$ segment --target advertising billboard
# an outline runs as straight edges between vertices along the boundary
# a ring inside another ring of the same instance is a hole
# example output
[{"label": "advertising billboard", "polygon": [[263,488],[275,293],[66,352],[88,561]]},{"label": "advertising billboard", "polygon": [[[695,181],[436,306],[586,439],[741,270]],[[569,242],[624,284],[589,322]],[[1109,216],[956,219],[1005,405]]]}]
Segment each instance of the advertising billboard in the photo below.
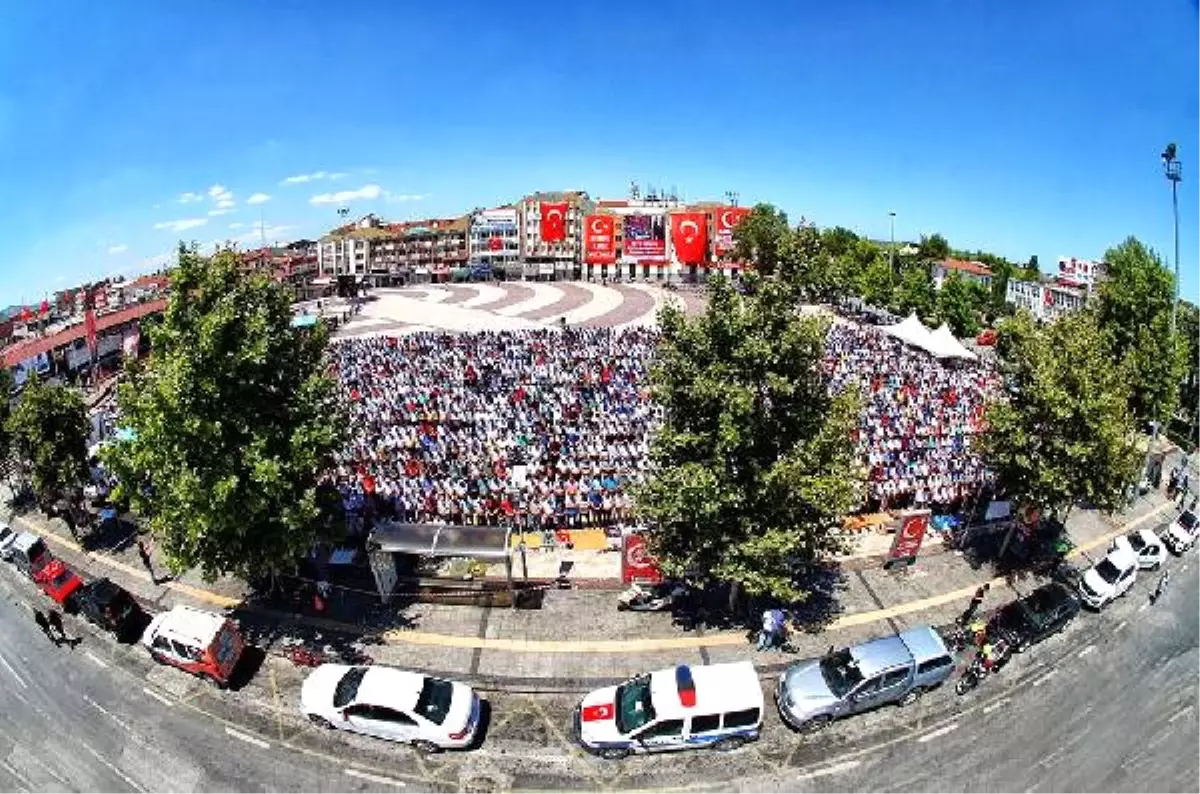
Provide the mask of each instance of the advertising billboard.
[{"label": "advertising billboard", "polygon": [[666,256],[666,219],[664,215],[639,215],[625,215],[623,224],[624,244],[624,255],[635,258],[661,258]]},{"label": "advertising billboard", "polygon": [[715,211],[714,223],[715,235],[715,248],[718,255],[732,251],[734,247],[733,231],[745,216],[749,214],[750,210],[746,208],[732,207],[722,207]]},{"label": "advertising billboard", "polygon": [[584,233],[585,261],[590,264],[613,264],[616,260],[615,219],[612,215],[590,215],[585,218]]},{"label": "advertising billboard", "polygon": [[497,233],[515,231],[518,224],[517,209],[494,209],[482,211],[476,214],[472,220],[472,227],[476,230],[496,232]]}]

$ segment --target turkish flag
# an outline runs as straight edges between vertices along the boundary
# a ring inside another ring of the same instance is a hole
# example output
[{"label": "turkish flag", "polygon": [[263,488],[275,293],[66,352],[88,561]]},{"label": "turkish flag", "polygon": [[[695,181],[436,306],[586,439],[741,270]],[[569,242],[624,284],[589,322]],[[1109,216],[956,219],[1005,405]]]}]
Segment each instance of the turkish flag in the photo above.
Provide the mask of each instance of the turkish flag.
[{"label": "turkish flag", "polygon": [[613,264],[616,260],[615,237],[615,218],[611,215],[590,215],[585,218],[584,225],[584,237],[585,259],[587,263],[596,264]]},{"label": "turkish flag", "polygon": [[716,249],[718,254],[727,252],[733,249],[733,231],[742,220],[749,214],[750,210],[746,208],[732,207],[722,207],[715,211],[715,225]]},{"label": "turkish flag", "polygon": [[1043,288],[1043,302],[1045,306],[1052,306],[1054,302],[1053,294],[1051,290]]},{"label": "turkish flag", "polygon": [[702,212],[671,213],[671,236],[677,260],[685,264],[701,264],[707,259],[707,235],[706,214]]},{"label": "turkish flag", "polygon": [[88,346],[94,355],[95,354],[97,343],[97,333],[95,311],[92,309],[86,309],[84,321],[85,327],[85,332]]},{"label": "turkish flag", "polygon": [[615,704],[608,704],[606,703],[587,706],[583,707],[581,711],[581,721],[585,722],[602,721],[611,720],[615,718]]},{"label": "turkish flag", "polygon": [[49,303],[47,300],[43,300],[40,306],[39,313],[45,315],[49,313],[50,309]]},{"label": "turkish flag", "polygon": [[22,307],[20,315],[20,319],[24,322],[28,322],[33,316],[28,307]]},{"label": "turkish flag", "polygon": [[540,202],[540,235],[543,242],[553,242],[565,240],[566,235],[566,217],[568,209],[568,202]]},{"label": "turkish flag", "polygon": [[494,251],[502,250],[504,246],[503,239],[497,236],[489,238],[488,246],[489,250]]}]

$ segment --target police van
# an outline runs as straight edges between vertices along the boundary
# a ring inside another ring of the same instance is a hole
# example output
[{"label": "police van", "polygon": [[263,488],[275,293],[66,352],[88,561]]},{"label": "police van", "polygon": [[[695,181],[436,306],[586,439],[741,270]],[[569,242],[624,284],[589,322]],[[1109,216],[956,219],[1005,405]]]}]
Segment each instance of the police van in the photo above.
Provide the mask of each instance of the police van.
[{"label": "police van", "polygon": [[759,738],[763,717],[764,695],[757,675],[750,661],[724,664],[691,666],[685,665],[641,675],[617,686],[598,689],[585,696],[574,712],[574,727],[577,739],[585,749],[607,759],[618,759],[633,753],[646,753],[705,747],[723,750],[732,750]]}]

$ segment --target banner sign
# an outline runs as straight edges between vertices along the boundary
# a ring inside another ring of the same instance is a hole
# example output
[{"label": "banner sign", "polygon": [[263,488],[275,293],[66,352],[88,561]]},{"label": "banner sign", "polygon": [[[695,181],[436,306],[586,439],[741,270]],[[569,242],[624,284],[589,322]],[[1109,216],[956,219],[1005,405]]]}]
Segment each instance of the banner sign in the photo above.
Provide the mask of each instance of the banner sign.
[{"label": "banner sign", "polygon": [[540,237],[543,242],[557,242],[566,239],[566,219],[568,208],[568,202],[540,202]]},{"label": "banner sign", "polygon": [[715,248],[718,255],[730,252],[734,247],[733,231],[750,210],[746,208],[732,207],[723,207],[716,210],[714,214],[715,240]]},{"label": "banner sign", "polygon": [[624,255],[637,258],[642,257],[662,258],[666,253],[666,230],[665,217],[661,215],[626,215],[624,219],[623,229],[624,233]]},{"label": "banner sign", "polygon": [[85,331],[88,348],[94,353],[97,346],[97,335],[95,311],[89,308],[85,313]]},{"label": "banner sign", "polygon": [[704,212],[687,212],[683,213],[671,213],[671,236],[676,258],[681,264],[701,264],[707,260],[707,218]]},{"label": "banner sign", "polygon": [[636,582],[640,584],[660,584],[664,578],[656,559],[650,555],[644,539],[640,534],[632,533],[623,537],[622,550],[622,579],[625,584],[630,584]]},{"label": "banner sign", "polygon": [[585,262],[593,264],[610,264],[616,262],[615,225],[615,217],[610,215],[590,215],[585,218]]},{"label": "banner sign", "polygon": [[497,210],[485,210],[479,213],[474,217],[472,225],[475,229],[488,230],[495,232],[511,231],[516,229],[518,222],[516,209],[499,209]]},{"label": "banner sign", "polygon": [[887,563],[905,562],[910,563],[916,559],[923,539],[929,526],[931,515],[931,510],[915,510],[902,512],[899,524],[892,547],[888,555]]}]

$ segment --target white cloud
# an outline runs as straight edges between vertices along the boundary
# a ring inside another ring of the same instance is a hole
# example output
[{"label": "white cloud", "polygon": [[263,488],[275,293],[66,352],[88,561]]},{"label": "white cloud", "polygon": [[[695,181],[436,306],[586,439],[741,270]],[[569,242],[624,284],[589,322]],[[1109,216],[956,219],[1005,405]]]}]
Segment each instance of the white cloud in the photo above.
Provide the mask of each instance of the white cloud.
[{"label": "white cloud", "polygon": [[128,250],[128,245],[122,243],[109,246],[107,250],[108,250],[108,254],[113,255],[117,254],[122,253]]},{"label": "white cloud", "polygon": [[232,193],[226,188],[218,183],[209,188],[208,193],[209,197],[216,201],[229,200],[233,198]]},{"label": "white cloud", "polygon": [[202,195],[194,192],[185,192],[179,197],[178,202],[182,204],[187,204],[201,201],[204,197]]},{"label": "white cloud", "polygon": [[169,230],[175,232],[180,232],[207,224],[208,218],[192,218],[177,220],[160,222],[155,224],[153,228],[157,230]]},{"label": "white cloud", "polygon": [[350,190],[313,195],[310,199],[310,203],[315,205],[330,204],[340,204],[355,200],[372,200],[377,199],[385,193],[378,185],[370,184],[356,190]]},{"label": "white cloud", "polygon": [[224,215],[235,211],[232,208],[224,207],[221,208],[213,209],[208,211],[208,216],[217,216]]},{"label": "white cloud", "polygon": [[243,228],[246,224],[239,222],[229,223],[229,229],[235,230]]},{"label": "white cloud", "polygon": [[346,177],[348,174],[344,172],[334,172],[329,174],[329,179],[333,180],[337,180]]},{"label": "white cloud", "polygon": [[216,205],[218,209],[230,209],[235,206],[235,202],[230,198],[223,198],[217,201]]},{"label": "white cloud", "polygon": [[270,200],[271,197],[267,194],[259,192],[250,196],[246,201],[246,203],[251,205],[260,204]]},{"label": "white cloud", "polygon": [[385,191],[385,197],[388,202],[397,203],[420,201],[427,198],[430,194],[393,194]]},{"label": "white cloud", "polygon": [[279,184],[283,185],[296,184],[301,184],[330,178],[330,173],[323,171],[318,171],[313,173],[290,176],[282,180]]},{"label": "white cloud", "polygon": [[136,272],[137,269],[146,270],[156,269],[166,264],[170,261],[170,254],[163,253],[145,259],[138,262],[135,268],[132,272]]},{"label": "white cloud", "polygon": [[287,233],[297,228],[293,225],[274,225],[257,222],[249,226],[249,230],[233,238],[234,242],[241,243],[256,247],[262,244],[264,237],[268,245],[286,240]]}]

